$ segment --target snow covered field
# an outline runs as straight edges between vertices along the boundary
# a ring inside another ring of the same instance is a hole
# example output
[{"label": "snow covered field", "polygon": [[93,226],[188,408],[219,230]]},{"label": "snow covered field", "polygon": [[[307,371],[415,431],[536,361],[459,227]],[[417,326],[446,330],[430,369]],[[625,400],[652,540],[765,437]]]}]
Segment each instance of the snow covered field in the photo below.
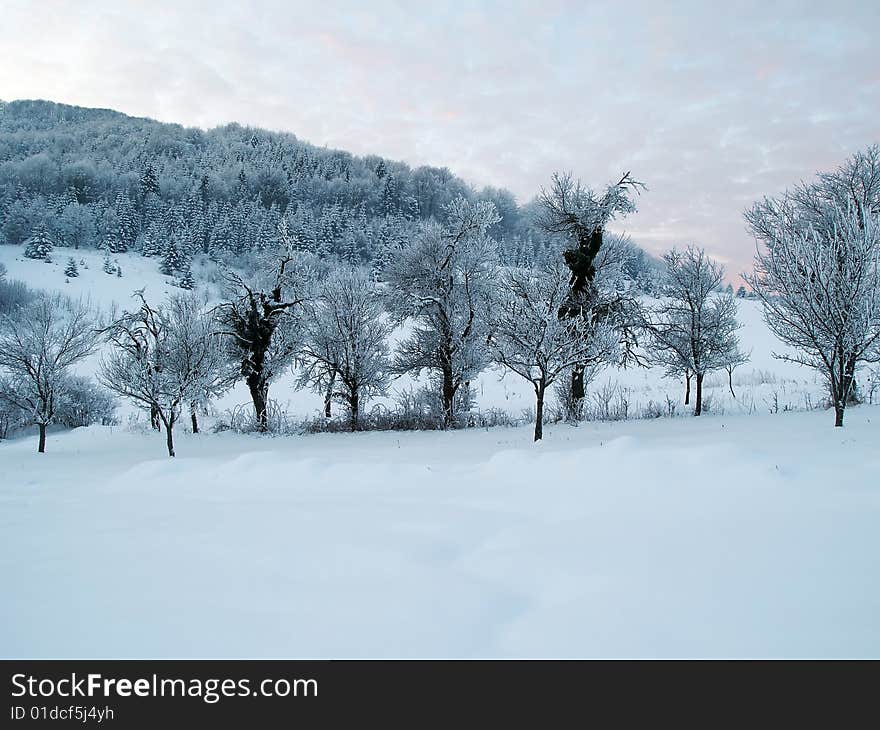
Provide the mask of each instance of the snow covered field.
[{"label": "snow covered field", "polygon": [[[162,436],[117,425],[50,434],[47,454],[35,454],[35,435],[0,443],[0,656],[213,657],[508,656],[880,656],[880,407],[848,409],[846,428],[834,430],[828,411],[781,412],[819,401],[823,388],[810,373],[772,360],[770,350],[779,347],[763,326],[755,303],[740,302],[743,345],[753,360],[736,372],[736,400],[727,392],[726,376],[708,379],[709,416],[547,426],[544,443],[532,445],[530,427],[448,432],[331,434],[277,438],[179,431],[177,460],[164,457]],[[67,285],[61,272],[70,252],[57,250],[56,265],[16,258],[21,249],[0,247],[10,278],[75,295],[88,292],[98,304],[126,303],[131,290],[146,284],[148,293],[171,291],[152,260],[120,255],[124,278],[105,275],[96,252],[75,252],[90,268]],[[611,381],[624,391],[633,409],[669,397],[680,403],[683,386],[651,370],[607,371],[592,389],[595,394]],[[479,407],[502,407],[514,414],[533,405],[529,391],[516,378],[489,372],[477,384]],[[303,418],[318,409],[319,397],[292,388],[293,376],[273,385],[272,394]],[[239,390],[219,404],[222,409],[247,400]]]},{"label": "snow covered field", "polygon": [[534,447],[529,428],[439,433],[332,434],[299,438],[257,438],[220,434],[181,437],[179,459],[162,457],[160,439],[97,426],[52,437],[50,453],[37,456],[29,439],[4,445],[0,454],[0,529],[5,547],[0,555],[0,644],[3,656],[297,657],[430,656],[880,656],[880,408],[852,409],[846,429],[834,431],[825,412],[681,419],[549,427],[545,443]]}]

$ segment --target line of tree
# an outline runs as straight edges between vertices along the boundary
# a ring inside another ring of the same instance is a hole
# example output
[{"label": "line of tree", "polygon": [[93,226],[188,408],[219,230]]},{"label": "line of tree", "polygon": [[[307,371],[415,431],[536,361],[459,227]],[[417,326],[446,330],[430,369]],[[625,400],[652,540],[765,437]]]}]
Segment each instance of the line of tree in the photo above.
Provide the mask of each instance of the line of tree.
[{"label": "line of tree", "polygon": [[[501,219],[494,203],[460,196],[447,204],[441,221],[422,221],[402,244],[378,285],[372,271],[300,250],[284,223],[279,224],[277,247],[258,253],[248,272],[223,268],[221,301],[210,307],[188,291],[160,303],[150,302],[143,290],[135,293],[136,308],[112,315],[104,324],[86,323],[83,311],[65,318],[89,346],[62,363],[56,380],[60,383],[69,367],[93,351],[96,331],[111,345],[101,362],[100,379],[105,388],[147,410],[154,428],[165,431],[168,455],[175,455],[173,433],[183,414],[189,413],[194,431],[198,430],[197,412],[240,379],[246,384],[251,397],[256,429],[269,431],[270,383],[293,366],[300,368],[300,384],[323,394],[328,418],[334,402],[344,405],[351,430],[358,430],[365,403],[384,392],[395,375],[426,373],[436,392],[444,428],[455,427],[471,381],[494,362],[529,380],[536,392],[535,440],[541,439],[546,390],[564,376],[571,380],[576,400],[584,398],[585,383],[606,364],[626,362],[635,342],[633,333],[643,324],[625,265],[636,250],[620,237],[605,235],[604,226],[613,215],[635,210],[627,194],[642,187],[626,175],[599,197],[568,176],[555,176],[553,191],[544,197],[545,219],[568,215],[565,227],[559,221],[542,260],[527,268],[505,260],[501,245],[488,233]],[[45,329],[45,341],[27,343],[34,352],[65,346],[63,332]],[[22,307],[4,332],[14,338],[20,323],[39,326],[28,307]],[[395,327],[406,324],[410,330],[392,351],[388,340]],[[43,300],[49,316],[66,309],[59,300]],[[42,434],[53,415],[44,408],[38,419]],[[11,359],[5,366],[12,373],[18,367]]]},{"label": "line of tree", "polygon": [[[96,331],[112,345],[102,361],[101,380],[109,390],[142,406],[166,433],[168,455],[174,456],[173,428],[187,411],[197,432],[197,411],[240,379],[249,387],[257,430],[269,430],[269,385],[292,366],[300,367],[300,384],[323,394],[328,418],[334,401],[346,407],[349,427],[357,431],[366,402],[385,391],[394,375],[427,373],[441,407],[443,428],[456,426],[461,395],[481,372],[495,362],[532,383],[536,399],[535,441],[541,439],[546,390],[564,377],[569,379],[568,396],[576,404],[593,375],[606,365],[652,364],[685,381],[685,403],[690,402],[691,378],[696,380],[694,416],[703,413],[703,378],[711,371],[726,370],[733,394],[733,370],[749,357],[740,350],[735,297],[722,286],[723,268],[694,245],[666,253],[656,300],[644,306],[633,294],[625,263],[632,250],[604,230],[609,219],[635,211],[633,193],[645,188],[626,174],[599,196],[568,175],[555,176],[550,191],[542,194],[543,222],[554,244],[541,261],[525,268],[504,260],[499,244],[488,233],[500,218],[493,203],[460,197],[447,204],[442,221],[425,220],[402,245],[380,284],[368,269],[301,251],[282,224],[277,248],[260,253],[250,274],[226,268],[222,300],[210,308],[189,291],[152,305],[143,291],[135,293],[138,306],[97,327],[85,305],[54,296],[22,301],[0,319],[0,395],[17,403],[40,429],[40,450],[73,366],[94,351]],[[817,369],[827,377],[838,427],[854,390],[857,367],[880,359],[880,150],[871,148],[851,158],[838,170],[775,198],[756,203],[745,216],[760,243],[754,274],[746,278],[764,307],[768,326],[790,350],[777,356]],[[392,351],[388,343],[392,329],[405,323],[410,330]]]}]

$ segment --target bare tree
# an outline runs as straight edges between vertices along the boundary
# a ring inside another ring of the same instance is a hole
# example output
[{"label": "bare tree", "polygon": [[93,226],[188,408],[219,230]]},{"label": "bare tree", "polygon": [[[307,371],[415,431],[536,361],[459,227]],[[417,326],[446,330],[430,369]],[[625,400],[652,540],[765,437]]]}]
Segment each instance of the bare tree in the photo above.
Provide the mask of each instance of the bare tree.
[{"label": "bare tree", "polygon": [[237,374],[230,368],[215,311],[206,311],[205,302],[190,293],[171,296],[165,308],[166,318],[169,325],[169,343],[178,375],[184,374],[190,384],[189,407],[192,432],[199,433],[197,409],[207,410],[211,401],[233,386]]},{"label": "bare tree", "polygon": [[[837,170],[819,174],[817,179],[811,182],[803,182],[776,198],[769,197],[755,203],[745,214],[748,226],[757,239],[769,249],[782,236],[792,239],[800,237],[808,230],[815,241],[831,241],[839,237],[840,230],[850,228],[849,223],[841,227],[841,217],[848,217],[863,234],[865,222],[880,217],[880,146],[872,145],[848,158]],[[855,370],[858,359],[849,358],[843,383],[843,391],[847,399],[855,397]],[[824,291],[813,289],[819,300],[815,303],[818,312],[828,305]],[[833,381],[829,380],[831,400],[836,402],[837,396],[833,391]]]},{"label": "bare tree", "polygon": [[19,307],[11,313],[0,314],[0,368],[7,376],[2,392],[5,400],[22,411],[39,429],[38,453],[44,453],[46,444],[46,428],[53,421],[70,374],[70,368],[93,352],[95,344],[94,321],[87,304],[58,296],[40,296],[23,307]]},{"label": "bare tree", "polygon": [[208,315],[201,312],[198,302],[192,295],[171,298],[165,306],[153,308],[140,290],[134,294],[141,304],[137,310],[123,313],[102,331],[113,347],[102,362],[101,379],[104,385],[117,394],[145,407],[158,416],[165,429],[168,455],[175,457],[173,430],[184,407],[200,396],[216,376],[215,370],[221,362],[221,344]]},{"label": "bare tree", "polygon": [[445,426],[450,427],[455,422],[454,403],[459,387],[472,379],[489,364],[487,315],[498,270],[497,244],[485,234],[487,228],[500,220],[493,204],[484,202],[471,203],[459,197],[447,207],[447,224],[428,223],[417,238],[401,251],[387,271],[389,310],[399,323],[411,318],[415,321],[412,334],[398,345],[394,368],[398,373],[427,371],[438,378]]},{"label": "bare tree", "polygon": [[728,380],[729,390],[733,398],[737,398],[733,385],[733,374],[736,369],[750,360],[751,350],[747,354],[741,351],[738,344],[723,358],[725,361],[724,368],[728,376]]},{"label": "bare tree", "polygon": [[556,260],[547,262],[536,270],[515,269],[508,271],[502,279],[500,296],[491,316],[491,346],[494,357],[499,363],[531,383],[536,397],[535,442],[543,438],[543,414],[546,391],[563,374],[575,367],[595,366],[612,360],[616,355],[619,343],[612,326],[606,322],[595,322],[583,317],[559,318],[559,308],[575,303],[568,286],[569,272],[563,261]]},{"label": "bare tree", "polygon": [[[560,318],[585,317],[594,321],[605,312],[614,311],[610,306],[598,306],[598,292],[595,282],[597,257],[602,248],[605,229],[608,223],[618,217],[623,217],[636,210],[633,195],[646,188],[644,184],[636,180],[627,171],[616,183],[610,184],[602,194],[585,187],[570,174],[554,174],[550,190],[542,190],[539,199],[541,213],[538,219],[539,226],[548,233],[561,235],[572,241],[562,254],[570,272],[569,286],[572,301],[560,307]],[[586,367],[574,366],[572,370],[572,399],[579,402],[585,395],[584,371]]]},{"label": "bare tree", "polygon": [[302,306],[310,297],[309,288],[314,276],[309,256],[284,253],[266,261],[252,282],[235,272],[227,271],[224,275],[227,299],[217,307],[218,318],[228,339],[230,356],[240,367],[240,372],[249,389],[259,430],[268,431],[268,392],[271,381],[289,367],[301,345],[301,322]]},{"label": "bare tree", "polygon": [[880,223],[876,214],[854,204],[843,206],[822,201],[818,192],[809,213],[804,214],[802,201],[786,195],[773,203],[764,201],[746,214],[753,232],[764,244],[764,250],[757,251],[754,272],[747,280],[763,304],[765,320],[773,333],[783,342],[794,349],[794,354],[774,354],[778,358],[801,364],[821,372],[827,379],[835,411],[835,426],[842,426],[847,400],[853,393],[856,369],[860,364],[880,361]]},{"label": "bare tree", "polygon": [[360,269],[339,269],[332,272],[318,287],[314,305],[305,328],[303,348],[299,356],[303,363],[301,382],[326,393],[325,414],[329,415],[329,399],[335,397],[341,400],[348,409],[350,430],[358,430],[360,410],[369,398],[384,393],[388,383],[390,366],[387,340],[393,328],[385,318],[382,302],[368,274]]},{"label": "bare tree", "polygon": [[734,298],[726,293],[715,293],[723,279],[723,268],[707,256],[704,250],[690,246],[683,251],[674,249],[663,256],[666,267],[663,292],[664,296],[659,305],[644,312],[644,325],[652,339],[651,361],[664,367],[669,375],[684,375],[687,381],[686,403],[689,395],[691,373],[695,377],[696,387],[694,416],[700,416],[703,408],[702,387],[705,373],[727,367],[741,358],[736,331],[740,327],[736,318],[737,307]]}]

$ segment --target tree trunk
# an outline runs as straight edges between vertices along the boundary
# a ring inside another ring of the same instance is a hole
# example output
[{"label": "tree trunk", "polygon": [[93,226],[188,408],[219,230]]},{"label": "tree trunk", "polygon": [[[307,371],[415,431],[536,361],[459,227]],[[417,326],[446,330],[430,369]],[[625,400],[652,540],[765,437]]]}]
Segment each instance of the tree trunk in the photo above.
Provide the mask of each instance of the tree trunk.
[{"label": "tree trunk", "polygon": [[536,442],[542,439],[543,435],[543,415],[545,391],[546,387],[544,385],[540,385],[536,390],[536,417],[534,433],[534,441]]},{"label": "tree trunk", "polygon": [[694,416],[700,416],[702,412],[702,386],[704,374],[700,373],[696,373],[696,386],[695,407]]},{"label": "tree trunk", "polygon": [[846,364],[843,376],[842,391],[844,400],[846,404],[851,405],[857,404],[857,396],[855,378],[855,362],[851,360]]},{"label": "tree trunk", "polygon": [[39,434],[38,453],[45,453],[46,437],[46,424],[41,423],[37,425],[39,429]]},{"label": "tree trunk", "polygon": [[843,427],[844,413],[847,402],[848,389],[851,387],[851,382],[848,378],[849,374],[845,365],[842,353],[839,353],[839,366],[836,372],[833,367],[830,374],[831,393],[834,404],[835,412],[835,427]]},{"label": "tree trunk", "polygon": [[353,432],[357,430],[359,418],[359,394],[357,389],[353,389],[352,392],[350,402],[350,428]]},{"label": "tree trunk", "polygon": [[455,389],[453,381],[453,376],[451,368],[446,368],[443,372],[442,395],[442,401],[444,424],[444,428],[450,428],[454,422],[454,405]]},{"label": "tree trunk", "polygon": [[192,403],[191,408],[191,418],[192,432],[195,434],[199,433],[198,419],[197,416],[196,405]]},{"label": "tree trunk", "polygon": [[160,420],[158,408],[154,405],[151,405],[150,410],[151,427],[155,430],[161,430]]},{"label": "tree trunk", "polygon": [[684,403],[686,405],[690,404],[691,382],[691,375],[689,371],[685,373],[686,385],[686,389]]},{"label": "tree trunk", "polygon": [[584,374],[585,370],[584,365],[577,365],[572,369],[571,390],[572,400],[576,403],[582,400],[585,396]]},{"label": "tree trunk", "polygon": [[267,396],[268,390],[268,385],[262,382],[258,374],[253,374],[246,378],[253,404],[259,432],[268,432]]},{"label": "tree trunk", "polygon": [[324,414],[327,419],[331,418],[331,407],[333,390],[337,373],[335,368],[331,373],[324,400]]},{"label": "tree trunk", "polygon": [[732,381],[733,369],[731,368],[727,368],[728,375],[729,389],[731,394],[734,399],[736,399],[736,395],[734,389]]},{"label": "tree trunk", "polygon": [[175,457],[175,453],[173,441],[173,430],[174,420],[172,419],[165,424],[166,428],[166,441],[169,457]]}]

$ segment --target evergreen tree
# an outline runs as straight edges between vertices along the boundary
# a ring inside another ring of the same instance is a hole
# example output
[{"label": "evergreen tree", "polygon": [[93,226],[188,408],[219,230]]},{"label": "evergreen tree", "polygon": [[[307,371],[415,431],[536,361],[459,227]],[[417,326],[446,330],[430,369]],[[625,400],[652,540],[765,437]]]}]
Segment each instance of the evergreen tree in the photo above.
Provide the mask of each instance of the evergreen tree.
[{"label": "evergreen tree", "polygon": [[152,229],[145,233],[142,239],[141,250],[142,255],[146,257],[150,257],[158,255],[161,251],[160,247],[157,241],[157,238]]},{"label": "evergreen tree", "polygon": [[142,198],[146,199],[148,195],[152,194],[158,197],[159,193],[158,179],[154,168],[148,163],[140,179],[140,189]]},{"label": "evergreen tree", "polygon": [[36,230],[31,237],[26,243],[24,253],[25,257],[38,260],[42,260],[48,263],[51,262],[51,254],[54,247],[52,242],[48,235],[45,225],[41,225]]},{"label": "evergreen tree", "polygon": [[182,275],[178,283],[179,287],[186,290],[193,290],[195,283],[190,264],[188,262],[182,271]]},{"label": "evergreen tree", "polygon": [[342,256],[344,261],[351,266],[355,267],[361,264],[361,257],[357,241],[353,230],[350,229],[345,232]]},{"label": "evergreen tree", "polygon": [[179,249],[173,236],[169,241],[164,253],[162,262],[160,268],[161,273],[167,275],[172,275],[181,268],[181,259]]},{"label": "evergreen tree", "polygon": [[104,258],[102,266],[103,271],[107,274],[111,275],[116,273],[115,267],[110,258],[110,253],[109,249],[105,248]]},{"label": "evergreen tree", "polygon": [[114,210],[116,222],[115,234],[111,251],[115,253],[123,253],[133,246],[138,234],[138,226],[137,217],[132,202],[126,193],[120,191],[117,195],[114,204]]},{"label": "evergreen tree", "polygon": [[382,214],[386,216],[394,215],[399,209],[399,193],[396,179],[393,173],[389,173],[385,178],[384,184],[381,196],[381,202],[380,209]]},{"label": "evergreen tree", "polygon": [[65,268],[64,273],[66,277],[73,278],[78,276],[78,268],[75,260],[71,257],[68,261]]}]

